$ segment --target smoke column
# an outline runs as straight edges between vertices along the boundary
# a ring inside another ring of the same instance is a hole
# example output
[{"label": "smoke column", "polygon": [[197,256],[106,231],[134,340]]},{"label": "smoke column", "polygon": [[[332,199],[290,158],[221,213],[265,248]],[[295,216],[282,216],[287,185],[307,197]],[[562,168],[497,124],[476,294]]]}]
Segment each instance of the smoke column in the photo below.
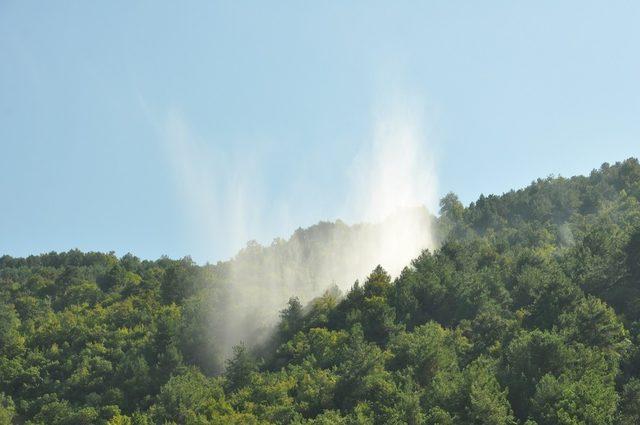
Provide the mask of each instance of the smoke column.
[{"label": "smoke column", "polygon": [[425,248],[433,249],[435,245],[428,212],[424,210],[424,206],[433,211],[437,202],[437,184],[433,156],[427,149],[427,143],[422,124],[422,109],[414,104],[410,105],[394,102],[391,107],[379,110],[376,115],[373,135],[356,162],[357,173],[353,183],[350,207],[359,221],[378,223],[377,240],[373,243],[365,246],[367,254],[367,264],[374,266],[380,264],[393,275],[397,275],[414,258]]},{"label": "smoke column", "polygon": [[[308,229],[296,231],[288,241],[277,239],[269,246],[250,243],[228,262],[221,263],[229,295],[216,308],[217,323],[212,323],[212,336],[222,343],[228,355],[232,346],[242,341],[250,344],[259,342],[277,320],[278,314],[291,296],[297,296],[304,303],[321,294],[335,284],[343,291],[348,290],[357,278],[362,281],[378,263],[395,277],[424,249],[434,249],[432,218],[425,206],[432,209],[436,202],[436,182],[433,157],[429,155],[422,126],[420,109],[399,104],[376,113],[372,133],[353,162],[346,202],[342,207],[352,224],[348,225],[341,221],[320,223]],[[202,243],[226,242],[236,246],[247,242],[247,210],[259,210],[260,188],[247,184],[261,179],[247,177],[256,167],[210,150],[189,131],[184,119],[175,113],[169,115],[165,129],[168,152],[179,190]],[[258,218],[251,217],[253,225]]]}]

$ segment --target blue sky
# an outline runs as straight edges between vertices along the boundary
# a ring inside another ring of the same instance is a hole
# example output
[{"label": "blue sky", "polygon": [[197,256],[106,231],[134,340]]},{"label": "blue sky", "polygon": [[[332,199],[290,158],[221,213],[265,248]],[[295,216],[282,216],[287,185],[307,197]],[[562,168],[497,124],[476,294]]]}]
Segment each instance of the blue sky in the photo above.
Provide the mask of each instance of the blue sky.
[{"label": "blue sky", "polygon": [[[202,213],[185,192],[184,161],[176,166],[175,150],[166,146],[175,122],[198,162],[189,180],[197,183],[196,197],[221,183],[231,193],[237,177],[252,188],[243,204],[244,235],[265,242],[322,219],[342,218],[354,161],[371,137],[377,112],[399,98],[418,99],[425,143],[436,167],[438,195],[454,190],[466,204],[481,194],[501,193],[550,174],[572,175],[640,153],[640,2],[237,2],[40,2],[3,0],[0,11],[0,253],[18,256],[74,248],[136,254],[144,258],[193,256],[198,262],[215,261],[232,255],[239,243],[227,241],[233,216]],[[206,208],[225,210],[229,196],[210,196]]]}]

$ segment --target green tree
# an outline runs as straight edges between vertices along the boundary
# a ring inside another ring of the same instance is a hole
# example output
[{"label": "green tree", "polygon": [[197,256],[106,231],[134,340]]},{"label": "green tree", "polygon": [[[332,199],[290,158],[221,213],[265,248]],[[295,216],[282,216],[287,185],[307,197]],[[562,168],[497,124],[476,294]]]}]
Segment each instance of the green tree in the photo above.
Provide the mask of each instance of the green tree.
[{"label": "green tree", "polygon": [[251,374],[257,370],[257,363],[254,357],[250,354],[245,345],[242,343],[233,348],[233,356],[226,361],[226,368],[225,372],[226,384],[226,388],[228,392],[233,392],[248,385],[251,381]]}]

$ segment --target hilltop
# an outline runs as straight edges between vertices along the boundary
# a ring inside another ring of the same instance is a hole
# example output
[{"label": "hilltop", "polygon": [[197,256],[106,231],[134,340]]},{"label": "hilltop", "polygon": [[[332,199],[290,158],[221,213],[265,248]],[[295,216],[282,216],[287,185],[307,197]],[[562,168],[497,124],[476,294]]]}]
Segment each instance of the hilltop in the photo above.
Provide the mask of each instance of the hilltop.
[{"label": "hilltop", "polygon": [[[632,158],[616,164],[604,164],[587,176],[549,177],[501,195],[482,196],[466,207],[452,193],[443,197],[437,217],[424,210],[414,213],[429,231],[432,245],[395,272],[359,261],[358,248],[379,241],[377,224],[320,223],[266,247],[253,243],[229,261],[199,267],[189,259],[144,261],[133,256],[73,251],[20,258],[0,257],[0,423],[64,424],[353,423],[468,424],[635,424],[640,422],[640,163]],[[228,347],[241,333],[243,342],[230,353]],[[354,282],[365,265],[370,268],[364,281]],[[240,282],[251,291],[236,291]],[[278,304],[292,295],[287,305]]]}]

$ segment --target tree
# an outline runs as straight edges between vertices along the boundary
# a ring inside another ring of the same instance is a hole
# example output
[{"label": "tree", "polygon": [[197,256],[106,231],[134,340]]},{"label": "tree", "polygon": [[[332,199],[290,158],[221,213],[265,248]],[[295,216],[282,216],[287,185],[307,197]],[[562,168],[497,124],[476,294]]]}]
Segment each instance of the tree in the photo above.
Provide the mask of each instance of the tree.
[{"label": "tree", "polygon": [[516,422],[513,416],[510,405],[507,399],[508,390],[502,389],[495,375],[494,366],[491,362],[484,358],[480,358],[468,366],[464,371],[466,391],[468,391],[467,414],[470,423],[478,423],[490,425],[515,425]]},{"label": "tree", "polygon": [[13,419],[15,415],[15,408],[14,403],[11,397],[7,396],[3,393],[0,393],[0,424],[6,424],[8,425],[13,423]]},{"label": "tree", "polygon": [[226,384],[226,390],[229,392],[233,392],[248,385],[250,382],[251,374],[257,370],[257,362],[248,351],[245,345],[242,343],[233,348],[233,356],[226,361],[226,368],[225,372]]},{"label": "tree", "polygon": [[560,319],[560,325],[566,334],[569,341],[579,342],[592,347],[598,347],[603,349],[619,358],[629,346],[630,342],[628,338],[629,334],[616,316],[614,311],[602,301],[592,296],[589,296],[582,299],[574,309],[563,314]]},{"label": "tree", "polygon": [[280,322],[278,326],[278,339],[281,343],[286,341],[295,335],[304,325],[304,318],[302,305],[297,297],[291,297],[289,300],[286,308],[280,312]]},{"label": "tree", "polygon": [[509,389],[509,399],[517,416],[522,419],[529,417],[530,399],[534,393],[537,385],[543,377],[547,375],[556,376],[562,373],[569,365],[573,353],[567,348],[566,343],[562,336],[554,332],[535,330],[528,332],[522,332],[511,342],[505,351],[502,368],[504,379]]},{"label": "tree", "polygon": [[569,373],[564,374],[557,378],[550,374],[544,375],[536,387],[535,394],[532,399],[532,417],[538,425],[574,424],[597,425],[612,424],[615,418],[616,406],[618,398],[612,381],[604,378],[598,371],[588,370],[581,377],[573,376]]},{"label": "tree", "polygon": [[207,378],[195,369],[190,368],[185,373],[172,377],[161,389],[156,402],[150,409],[150,415],[155,423],[198,424],[210,424],[214,419],[218,423],[224,423],[224,416],[233,416],[234,412],[231,406],[226,402],[223,390],[216,380]]},{"label": "tree", "polygon": [[619,411],[617,421],[620,425],[634,425],[640,423],[640,380],[636,378],[633,378],[624,385],[619,405]]},{"label": "tree", "polygon": [[18,355],[25,349],[25,338],[21,335],[19,327],[21,323],[13,305],[7,304],[0,301],[0,355],[10,357]]},{"label": "tree", "polygon": [[177,261],[167,269],[161,283],[161,295],[162,299],[165,304],[176,303],[180,303],[195,292],[197,284],[197,276],[198,270],[190,257],[185,257],[183,260]]},{"label": "tree", "polygon": [[393,356],[389,361],[390,370],[403,370],[405,374],[411,374],[417,383],[423,386],[429,385],[436,374],[442,370],[458,369],[457,345],[465,343],[464,338],[457,339],[452,333],[433,321],[416,328],[411,332],[402,332],[393,339],[389,348]]},{"label": "tree", "polygon": [[452,223],[458,223],[462,221],[464,215],[465,209],[461,202],[456,194],[449,192],[440,200],[440,215],[448,220]]}]

